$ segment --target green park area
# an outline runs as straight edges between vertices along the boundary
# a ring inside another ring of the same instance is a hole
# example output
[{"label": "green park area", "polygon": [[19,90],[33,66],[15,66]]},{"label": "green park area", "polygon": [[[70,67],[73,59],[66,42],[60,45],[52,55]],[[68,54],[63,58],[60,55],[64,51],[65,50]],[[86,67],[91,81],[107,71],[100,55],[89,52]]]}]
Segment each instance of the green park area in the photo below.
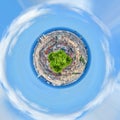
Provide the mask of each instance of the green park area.
[{"label": "green park area", "polygon": [[72,58],[67,54],[66,54],[64,50],[59,50],[49,53],[48,58],[48,60],[50,64],[50,68],[51,68],[53,72],[57,73],[61,73],[63,69],[64,69],[69,66],[72,62]]},{"label": "green park area", "polygon": [[85,60],[81,55],[80,59],[80,63],[81,61],[85,66]]}]

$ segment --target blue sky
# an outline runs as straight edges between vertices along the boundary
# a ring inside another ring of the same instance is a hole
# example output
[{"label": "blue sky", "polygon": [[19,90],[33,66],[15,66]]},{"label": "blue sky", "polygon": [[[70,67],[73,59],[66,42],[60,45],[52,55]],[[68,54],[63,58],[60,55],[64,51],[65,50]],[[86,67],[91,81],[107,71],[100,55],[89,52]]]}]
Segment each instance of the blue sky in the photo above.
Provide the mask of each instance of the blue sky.
[{"label": "blue sky", "polygon": [[1,37],[4,33],[7,28],[14,18],[20,14],[23,9],[20,5],[18,1],[16,0],[1,0],[0,3],[0,39]]},{"label": "blue sky", "polygon": [[[111,41],[110,42],[111,46],[112,44],[112,50],[111,48],[112,53],[116,59],[115,66],[115,67],[117,70],[118,73],[120,68],[118,65],[120,62],[120,58],[117,53],[118,49],[119,49],[120,45],[119,35],[120,31],[118,23],[120,23],[120,20],[117,13],[115,12],[120,11],[120,8],[115,7],[119,5],[118,2],[120,3],[120,0],[116,0],[112,6],[114,7],[114,13],[113,11],[109,14],[107,14],[111,8],[111,4],[106,4],[109,2],[107,1],[102,0],[100,1],[99,2],[99,7],[95,6],[94,8],[92,4],[92,6],[94,11],[95,11],[96,15],[100,17],[106,25],[110,28],[113,33],[113,36]],[[22,1],[23,0],[1,0],[0,3],[0,38],[1,38],[13,20],[18,16],[29,6],[33,5],[39,1],[42,1],[40,0],[35,0],[36,2],[31,1],[33,0],[24,0],[24,4]],[[120,108],[119,110],[120,103],[118,99],[116,98],[120,98],[120,90],[118,86],[114,89],[116,90],[103,102],[104,103],[92,111],[82,119],[85,120],[106,120],[107,117],[110,120],[120,120],[119,114]],[[19,120],[30,120],[30,118],[26,117],[26,116],[15,109],[11,106],[9,102],[6,101],[7,97],[4,95],[0,85],[0,105],[1,109],[0,112],[0,116],[1,120],[14,120],[12,119]],[[103,3],[105,3],[103,8],[107,7],[107,11],[101,14],[101,8],[103,5]],[[91,1],[95,3],[95,4],[98,3],[98,0],[89,0]],[[117,78],[119,82],[120,75],[118,75]],[[116,40],[117,44],[114,42],[114,38]],[[104,16],[107,15],[107,17]],[[103,112],[104,114],[104,115],[102,114]],[[7,112],[7,117],[6,115]],[[65,0],[67,1],[69,0]],[[77,1],[79,0],[75,0]],[[113,1],[111,2],[113,3]],[[109,107],[109,111],[108,109]],[[114,18],[116,19],[113,19]]]}]

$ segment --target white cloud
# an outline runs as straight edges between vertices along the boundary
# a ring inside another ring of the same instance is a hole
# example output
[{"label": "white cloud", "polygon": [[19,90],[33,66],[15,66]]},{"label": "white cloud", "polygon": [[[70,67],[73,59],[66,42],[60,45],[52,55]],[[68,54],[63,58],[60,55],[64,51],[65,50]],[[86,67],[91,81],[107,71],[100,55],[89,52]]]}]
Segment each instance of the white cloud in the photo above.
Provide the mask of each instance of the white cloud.
[{"label": "white cloud", "polygon": [[[103,101],[101,105],[96,107],[95,109],[91,111],[85,116],[84,116],[82,120],[92,120],[90,119],[99,120],[107,120],[105,119],[110,120],[119,120],[120,118],[119,114],[120,108],[120,99],[119,101],[120,95],[120,85],[118,81],[120,81],[120,73],[117,73],[119,74],[115,77],[114,77],[112,81],[115,81],[110,83],[112,84],[110,85],[108,85],[108,92],[112,90],[110,89],[113,89],[111,93],[112,94],[108,94],[110,95]],[[115,87],[112,87],[113,86]]]},{"label": "white cloud", "polygon": [[91,11],[92,7],[92,2],[89,1],[91,0],[79,0],[71,1],[73,0],[69,1],[71,0],[48,0],[48,2],[47,0],[48,4],[67,4],[68,7],[68,5],[77,7],[82,9],[86,11]]}]

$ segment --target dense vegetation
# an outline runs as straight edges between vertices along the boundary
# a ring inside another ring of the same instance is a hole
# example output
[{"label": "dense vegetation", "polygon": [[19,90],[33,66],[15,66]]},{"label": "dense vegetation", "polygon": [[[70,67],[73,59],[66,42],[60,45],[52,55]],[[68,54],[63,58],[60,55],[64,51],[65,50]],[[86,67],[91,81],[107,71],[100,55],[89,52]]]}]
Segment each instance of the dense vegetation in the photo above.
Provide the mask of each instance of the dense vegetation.
[{"label": "dense vegetation", "polygon": [[48,56],[48,60],[50,63],[50,68],[51,68],[53,72],[57,73],[61,73],[63,69],[64,69],[70,65],[72,61],[72,58],[68,55],[62,50],[57,50],[59,51],[51,52]]},{"label": "dense vegetation", "polygon": [[85,61],[83,57],[81,55],[80,59],[80,63],[81,61],[84,65],[85,63]]}]

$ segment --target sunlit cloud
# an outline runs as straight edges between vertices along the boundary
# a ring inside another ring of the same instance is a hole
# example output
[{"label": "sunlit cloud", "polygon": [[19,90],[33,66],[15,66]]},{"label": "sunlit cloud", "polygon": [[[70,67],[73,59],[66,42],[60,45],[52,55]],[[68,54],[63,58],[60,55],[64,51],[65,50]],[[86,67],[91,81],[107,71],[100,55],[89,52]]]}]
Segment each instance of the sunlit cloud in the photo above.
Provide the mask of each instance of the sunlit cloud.
[{"label": "sunlit cloud", "polygon": [[[100,120],[107,120],[105,119],[114,120],[119,120],[120,118],[119,113],[120,109],[119,105],[120,107],[119,97],[120,99],[120,85],[118,81],[120,81],[120,73],[118,73],[117,76],[113,77],[110,81],[112,82],[108,85],[107,84],[108,88],[108,92],[111,91],[111,93],[109,93],[109,97],[107,94],[107,96],[102,103],[103,104],[101,104],[91,111],[85,116],[84,116],[82,120],[87,120],[91,119]],[[112,92],[111,90],[112,88]]]},{"label": "sunlit cloud", "polygon": [[110,76],[113,70],[114,71],[115,70],[114,63],[114,59],[110,53],[109,43],[107,39],[105,38],[103,42],[102,40],[102,45],[104,52],[106,60],[106,70],[105,83],[103,84],[105,84],[110,80],[108,79],[112,76]]},{"label": "sunlit cloud", "polygon": [[74,6],[79,8],[80,10],[80,8],[87,11],[91,11],[92,7],[92,2],[89,1],[91,0],[78,0],[74,1],[66,0],[56,0],[58,1],[54,0],[49,0],[51,1],[48,0],[48,3],[51,4],[66,4],[70,6]]}]

